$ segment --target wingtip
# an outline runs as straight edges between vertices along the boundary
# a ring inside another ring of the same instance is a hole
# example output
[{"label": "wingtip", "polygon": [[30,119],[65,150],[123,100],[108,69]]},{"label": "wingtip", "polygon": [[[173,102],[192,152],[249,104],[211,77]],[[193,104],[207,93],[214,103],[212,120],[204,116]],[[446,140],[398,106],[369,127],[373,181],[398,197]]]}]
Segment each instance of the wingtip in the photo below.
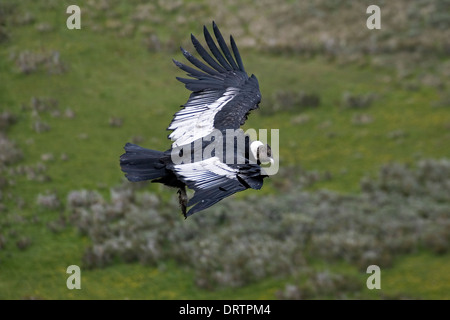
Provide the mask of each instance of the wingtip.
[{"label": "wingtip", "polygon": [[191,41],[194,46],[194,47],[198,46],[199,42],[197,38],[191,33]]},{"label": "wingtip", "polygon": [[209,31],[207,26],[205,24],[203,27],[203,33],[205,34],[209,34]]},{"label": "wingtip", "polygon": [[192,209],[188,210],[184,216],[185,218],[185,220],[196,212],[193,211],[194,208],[190,208]]},{"label": "wingtip", "polygon": [[187,50],[180,46],[180,49],[183,55],[186,57],[191,54],[187,51]]},{"label": "wingtip", "polygon": [[173,63],[178,67],[179,67],[183,64],[175,59],[172,59]]}]

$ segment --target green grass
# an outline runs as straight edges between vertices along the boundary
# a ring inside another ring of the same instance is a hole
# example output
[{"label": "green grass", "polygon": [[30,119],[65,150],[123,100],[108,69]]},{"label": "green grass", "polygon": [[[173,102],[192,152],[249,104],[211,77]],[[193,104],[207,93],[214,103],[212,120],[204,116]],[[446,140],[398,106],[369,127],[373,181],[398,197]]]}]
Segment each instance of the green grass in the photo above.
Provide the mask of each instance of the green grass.
[{"label": "green grass", "polygon": [[[117,161],[124,144],[134,136],[142,136],[145,147],[163,150],[169,147],[166,129],[173,115],[188,96],[188,92],[174,78],[183,74],[171,63],[171,58],[182,60],[181,54],[150,53],[146,50],[139,35],[129,38],[118,38],[111,33],[94,32],[87,27],[72,31],[66,30],[63,4],[57,3],[55,11],[31,1],[26,7],[36,15],[38,22],[50,21],[55,29],[47,33],[38,33],[31,24],[11,29],[11,41],[0,45],[0,111],[9,110],[18,115],[20,121],[7,133],[25,153],[21,165],[36,165],[43,153],[54,153],[55,160],[46,164],[51,181],[43,183],[29,180],[22,176],[15,178],[16,183],[6,190],[12,197],[5,197],[7,211],[1,213],[0,221],[13,220],[2,233],[15,232],[31,237],[32,245],[22,252],[14,246],[17,237],[9,236],[6,249],[0,251],[0,299],[40,298],[55,299],[274,299],[274,293],[292,279],[268,279],[240,289],[224,289],[212,292],[197,288],[189,271],[171,262],[162,262],[159,268],[119,263],[104,269],[82,270],[82,290],[68,290],[65,285],[67,265],[80,264],[83,251],[89,241],[70,228],[58,234],[51,233],[45,224],[57,217],[57,213],[40,211],[35,204],[37,194],[52,189],[63,199],[69,191],[79,189],[95,189],[107,196],[110,187],[119,183],[124,178]],[[326,188],[344,192],[358,192],[360,179],[366,175],[374,175],[383,163],[397,161],[411,164],[418,158],[450,157],[448,128],[450,116],[449,108],[434,108],[430,105],[440,97],[436,89],[425,87],[415,91],[407,91],[396,81],[393,72],[387,69],[363,68],[351,65],[340,66],[321,58],[308,59],[293,55],[282,56],[242,50],[247,71],[258,76],[264,100],[279,89],[313,91],[321,96],[320,108],[305,112],[311,120],[301,125],[291,125],[291,118],[297,114],[282,112],[268,117],[254,111],[244,128],[280,128],[280,158],[282,166],[300,166],[306,170],[329,171],[334,179],[317,183],[313,188]],[[399,258],[393,268],[382,272],[382,293],[388,295],[400,294],[427,299],[449,299],[448,255],[439,257],[428,253],[421,253]],[[68,64],[68,71],[60,75],[49,75],[42,71],[26,75],[20,73],[9,56],[22,50],[41,51],[59,50],[62,61]],[[47,114],[40,115],[51,127],[50,131],[37,134],[32,129],[31,112],[21,110],[22,104],[29,104],[32,96],[58,99],[61,110],[69,107],[77,113],[74,119],[54,118]],[[362,110],[341,109],[340,103],[344,90],[355,94],[376,93],[379,97],[370,108]],[[351,123],[353,114],[368,113],[375,119],[371,124],[357,126]],[[118,129],[108,125],[110,116],[124,118],[124,125]],[[260,193],[277,193],[273,176]],[[358,273],[350,266],[325,265],[331,270]],[[407,136],[399,139],[388,138],[388,132],[403,130]],[[171,197],[173,193],[151,185],[154,190]],[[15,204],[17,197],[26,201],[23,209]],[[18,215],[26,218],[25,222],[15,223],[13,218]],[[69,156],[68,162],[58,159],[63,152]],[[170,34],[170,28],[162,27],[162,35]],[[31,223],[32,216],[39,216],[40,222]],[[379,298],[378,293],[371,292],[368,297]],[[330,125],[324,128],[319,126],[328,120]],[[25,3],[18,6],[23,13]],[[183,32],[186,39],[191,30]],[[200,33],[200,27],[196,25],[195,32]],[[357,273],[364,280],[366,274]]]},{"label": "green grass", "polygon": [[450,260],[448,255],[437,257],[429,253],[423,252],[404,258],[399,259],[395,264],[395,268],[382,272],[382,284],[381,289],[394,295],[404,295],[407,297],[440,300],[438,299],[450,300],[450,294],[448,288],[450,281],[450,277],[447,271]]}]

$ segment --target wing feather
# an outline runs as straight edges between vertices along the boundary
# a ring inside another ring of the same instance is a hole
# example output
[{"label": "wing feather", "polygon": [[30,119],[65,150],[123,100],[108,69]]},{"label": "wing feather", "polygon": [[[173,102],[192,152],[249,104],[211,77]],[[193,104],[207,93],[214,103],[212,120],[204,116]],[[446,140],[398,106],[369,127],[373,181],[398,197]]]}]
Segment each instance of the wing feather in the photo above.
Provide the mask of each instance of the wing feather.
[{"label": "wing feather", "polygon": [[197,78],[205,77],[205,74],[202,72],[198,70],[188,66],[174,59],[173,60],[174,64],[181,69],[187,72],[189,76]]},{"label": "wing feather", "polygon": [[212,38],[206,26],[204,26],[204,36],[207,44],[209,48],[215,57],[223,67],[227,70],[232,70],[232,67],[223,56]]},{"label": "wing feather", "polygon": [[222,73],[226,71],[226,69],[214,60],[195,37],[196,36],[191,35],[191,39],[194,46],[196,50],[203,59],[212,67],[217,71]]},{"label": "wing feather", "polygon": [[237,192],[246,190],[247,186],[243,185],[238,178],[239,170],[228,166],[222,162],[217,157],[213,157],[198,162],[176,165],[174,167],[174,172],[187,186],[195,191],[194,195],[188,202],[187,207],[194,206],[188,212],[186,216],[190,216],[196,212],[203,210],[209,207],[223,199]]},{"label": "wing feather", "polygon": [[223,37],[215,22],[213,22],[213,30],[219,45],[227,60],[230,64],[232,66],[233,70],[239,70],[239,69],[235,62]]},{"label": "wing feather", "polygon": [[217,70],[211,69],[211,68],[207,66],[183,48],[182,47],[180,48],[185,58],[194,65],[201,70],[209,74],[210,75],[219,75],[219,73]]},{"label": "wing feather", "polygon": [[239,66],[239,70],[243,72],[245,72],[245,68],[244,68],[242,60],[236,44],[233,37],[230,34],[230,41],[233,52],[237,62]]},{"label": "wing feather", "polygon": [[223,92],[211,91],[203,91],[193,94],[193,97],[185,104],[183,109],[176,113],[171,124],[168,128],[170,130],[175,130],[168,136],[173,142],[172,148],[188,144],[196,140],[206,136],[214,131],[214,119],[217,113],[230,101],[235,97],[239,90],[231,87]]},{"label": "wing feather", "polygon": [[212,54],[212,57],[195,37],[191,35],[192,42],[199,55],[207,63],[203,63],[182,47],[181,50],[184,56],[194,67],[186,65],[174,59],[175,65],[184,71],[193,79],[177,77],[180,82],[184,83],[186,88],[192,92],[187,102],[179,112],[175,113],[173,120],[167,130],[175,130],[168,136],[173,142],[172,147],[180,146],[211,134],[214,129],[237,129],[244,123],[250,110],[257,108],[261,97],[257,80],[254,76],[248,77],[245,71],[243,63],[234,39],[230,36],[231,47],[234,57],[224,40],[215,22],[213,22],[213,29],[219,48],[204,25],[204,34],[206,42]]}]

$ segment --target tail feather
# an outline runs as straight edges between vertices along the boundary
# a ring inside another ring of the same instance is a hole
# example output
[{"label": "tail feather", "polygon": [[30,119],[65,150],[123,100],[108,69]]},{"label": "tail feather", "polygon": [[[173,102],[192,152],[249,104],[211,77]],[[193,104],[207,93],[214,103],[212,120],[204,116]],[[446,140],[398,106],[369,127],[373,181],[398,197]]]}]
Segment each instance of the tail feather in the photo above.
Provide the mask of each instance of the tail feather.
[{"label": "tail feather", "polygon": [[124,148],[126,152],[120,156],[120,165],[123,172],[125,172],[128,180],[133,182],[156,179],[164,176],[166,172],[165,165],[162,159],[164,152],[144,148],[134,144],[127,143]]}]

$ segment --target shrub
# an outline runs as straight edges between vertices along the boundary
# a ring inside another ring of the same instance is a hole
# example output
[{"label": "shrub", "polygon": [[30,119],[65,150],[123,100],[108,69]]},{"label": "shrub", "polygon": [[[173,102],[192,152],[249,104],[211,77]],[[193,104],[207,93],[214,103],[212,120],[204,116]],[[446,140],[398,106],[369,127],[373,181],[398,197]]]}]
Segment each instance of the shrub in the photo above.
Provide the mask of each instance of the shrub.
[{"label": "shrub", "polygon": [[343,93],[341,103],[342,107],[352,109],[364,109],[370,107],[372,103],[376,98],[376,95],[372,93],[356,95],[347,91]]},{"label": "shrub", "polygon": [[277,90],[269,100],[267,104],[264,101],[264,105],[261,109],[262,114],[272,114],[276,112],[283,111],[292,111],[299,112],[304,111],[310,108],[317,108],[320,104],[320,98],[318,94],[312,93],[306,93],[303,91],[299,91]]},{"label": "shrub", "polygon": [[109,125],[112,127],[121,127],[123,124],[123,118],[117,117],[110,117],[109,120]]},{"label": "shrub", "polygon": [[278,299],[287,300],[301,300],[308,299],[327,298],[331,297],[339,299],[348,298],[349,293],[353,296],[356,294],[362,289],[360,284],[357,279],[344,275],[331,273],[327,270],[323,271],[315,272],[308,271],[303,273],[308,279],[299,285],[287,284],[283,290],[278,290],[275,295]]},{"label": "shrub", "polygon": [[0,115],[0,132],[6,132],[6,131],[9,127],[17,122],[17,116],[8,111],[3,111]]},{"label": "shrub", "polygon": [[357,115],[353,115],[352,120],[351,122],[356,125],[364,125],[369,124],[373,122],[373,118],[371,115],[367,114],[355,114]]},{"label": "shrub", "polygon": [[45,122],[38,119],[32,123],[32,129],[37,133],[41,133],[49,131],[51,128],[49,124]]},{"label": "shrub", "polygon": [[9,165],[14,164],[23,158],[23,155],[20,149],[18,149],[18,148],[14,142],[10,140],[5,136],[0,133],[0,166],[3,165]]},{"label": "shrub", "polygon": [[38,194],[36,202],[37,202],[38,206],[48,209],[53,210],[55,210],[61,207],[61,203],[57,195],[54,193],[47,192],[46,194]]},{"label": "shrub", "polygon": [[0,234],[0,250],[2,250],[6,247],[7,241],[6,237],[2,234]]},{"label": "shrub", "polygon": [[[448,252],[450,198],[450,160],[421,160],[414,169],[398,164],[391,164],[381,167],[378,179],[364,179],[361,184],[361,193],[357,195],[345,195],[325,190],[307,192],[301,189],[309,181],[292,183],[279,194],[262,197],[248,196],[244,201],[231,198],[185,220],[181,218],[175,195],[170,202],[162,201],[157,195],[140,191],[144,185],[126,183],[111,190],[110,200],[106,200],[96,192],[83,190],[71,192],[67,201],[72,222],[91,239],[92,245],[85,251],[84,262],[88,267],[102,267],[119,260],[127,262],[134,261],[157,266],[161,261],[173,260],[194,271],[196,284],[201,288],[237,287],[269,277],[300,276],[308,267],[308,258],[325,260],[330,262],[345,261],[364,271],[368,265],[376,264],[383,268],[392,265],[395,256],[413,251],[424,246],[438,253]],[[312,275],[306,285],[295,290],[290,287],[277,295],[281,298],[328,296],[343,298],[357,289],[353,280],[325,273]],[[310,176],[299,171],[296,179]],[[294,176],[293,170],[287,170],[288,178]]]},{"label": "shrub", "polygon": [[61,61],[59,51],[34,52],[26,50],[17,54],[15,61],[17,67],[20,73],[27,74],[33,73],[42,70],[46,71],[50,74],[60,74],[66,72],[67,68],[66,64]]},{"label": "shrub", "polygon": [[32,243],[31,238],[24,236],[21,237],[21,238],[16,241],[16,245],[18,249],[22,250],[26,250]]}]

